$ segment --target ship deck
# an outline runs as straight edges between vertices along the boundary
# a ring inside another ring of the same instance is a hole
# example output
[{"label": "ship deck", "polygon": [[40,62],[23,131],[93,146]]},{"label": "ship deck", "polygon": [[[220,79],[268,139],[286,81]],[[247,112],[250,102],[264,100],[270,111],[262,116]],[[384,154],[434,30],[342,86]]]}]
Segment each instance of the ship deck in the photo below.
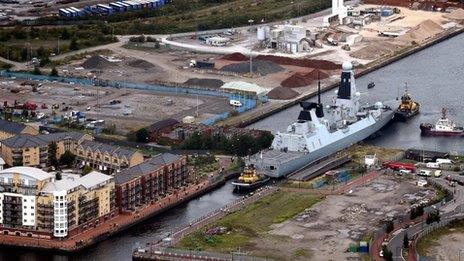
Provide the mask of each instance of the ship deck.
[{"label": "ship deck", "polygon": [[249,159],[251,160],[258,161],[266,163],[272,163],[274,164],[279,163],[283,163],[299,158],[304,153],[300,152],[289,151],[287,152],[275,150],[265,150],[260,153],[258,153],[254,155]]}]

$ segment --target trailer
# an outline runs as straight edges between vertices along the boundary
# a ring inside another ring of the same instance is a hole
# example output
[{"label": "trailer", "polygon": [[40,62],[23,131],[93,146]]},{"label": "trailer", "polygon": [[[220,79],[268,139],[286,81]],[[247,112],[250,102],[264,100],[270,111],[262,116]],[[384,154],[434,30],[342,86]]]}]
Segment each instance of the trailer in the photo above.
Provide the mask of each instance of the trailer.
[{"label": "trailer", "polygon": [[96,6],[97,10],[102,11],[108,14],[112,14],[113,12],[113,10],[110,6],[102,4],[97,4]]},{"label": "trailer", "polygon": [[71,17],[72,15],[67,9],[63,8],[61,9],[59,9],[59,15],[62,16],[67,17]]},{"label": "trailer", "polygon": [[132,8],[132,6],[124,2],[120,1],[121,2],[116,2],[125,8],[125,11],[130,11]]},{"label": "trailer", "polygon": [[72,7],[68,8],[68,10],[71,9],[75,12],[75,16],[81,16],[82,14],[82,10],[75,7]]},{"label": "trailer", "polygon": [[112,3],[109,3],[109,6],[115,10],[117,12],[123,12],[125,11],[125,7],[120,4],[116,2]]}]

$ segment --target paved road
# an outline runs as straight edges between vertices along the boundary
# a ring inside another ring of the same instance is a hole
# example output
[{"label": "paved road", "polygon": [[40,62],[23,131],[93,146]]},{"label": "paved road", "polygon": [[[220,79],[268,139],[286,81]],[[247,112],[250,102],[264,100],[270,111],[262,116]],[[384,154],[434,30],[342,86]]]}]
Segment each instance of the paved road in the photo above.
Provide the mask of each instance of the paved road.
[{"label": "paved road", "polygon": [[[442,220],[448,218],[452,218],[455,214],[460,213],[464,210],[462,207],[464,204],[464,189],[462,186],[456,185],[456,187],[450,187],[448,182],[442,178],[434,179],[434,182],[438,183],[443,187],[455,192],[454,193],[454,197],[451,201],[444,205],[438,203],[429,207],[425,208],[425,213],[429,213],[439,208],[441,214]],[[410,238],[422,231],[429,226],[425,222],[421,222],[416,225],[411,225],[409,228],[397,230],[394,237],[388,242],[387,246],[393,254],[393,260],[398,261],[405,260],[402,255],[403,247],[403,239],[406,232]],[[411,221],[407,221],[400,226],[404,226]],[[374,253],[374,255],[378,256],[378,253]],[[413,261],[416,257],[411,257]]]}]

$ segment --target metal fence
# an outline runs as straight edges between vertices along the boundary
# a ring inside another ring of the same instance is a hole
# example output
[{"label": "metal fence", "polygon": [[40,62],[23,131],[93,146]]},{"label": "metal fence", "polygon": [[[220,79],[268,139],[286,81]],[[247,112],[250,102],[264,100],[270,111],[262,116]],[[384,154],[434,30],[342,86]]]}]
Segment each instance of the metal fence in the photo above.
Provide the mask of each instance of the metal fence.
[{"label": "metal fence", "polygon": [[[118,88],[123,88],[145,90],[163,93],[169,93],[195,95],[221,97],[227,98],[229,100],[238,100],[243,105],[235,109],[239,114],[257,107],[257,98],[262,102],[267,102],[267,96],[258,97],[256,96],[247,96],[218,89],[214,89],[187,87],[174,84],[171,86],[159,84],[153,84],[105,80],[81,78],[61,77],[57,77],[46,75],[35,75],[27,73],[4,71],[0,71],[0,77],[4,77],[24,79],[37,81],[54,82],[58,82],[70,84],[75,84],[85,86],[96,86]],[[218,121],[223,120],[231,116],[231,112],[226,112],[212,116],[202,122],[202,124],[211,125]]]}]

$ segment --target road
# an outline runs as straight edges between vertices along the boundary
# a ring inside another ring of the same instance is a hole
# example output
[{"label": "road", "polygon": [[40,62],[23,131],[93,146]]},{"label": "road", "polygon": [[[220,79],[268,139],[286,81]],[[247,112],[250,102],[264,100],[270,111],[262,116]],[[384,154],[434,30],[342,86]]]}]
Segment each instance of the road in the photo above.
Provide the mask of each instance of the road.
[{"label": "road", "polygon": [[[434,181],[443,187],[449,189],[450,191],[454,191],[454,197],[451,201],[444,205],[442,205],[439,203],[428,207],[424,209],[426,214],[439,208],[442,220],[448,218],[452,218],[455,214],[463,213],[464,209],[464,188],[456,184],[457,187],[450,187],[448,182],[442,178],[438,179],[434,179]],[[398,261],[406,260],[402,257],[403,250],[403,239],[405,234],[407,233],[409,238],[411,238],[415,235],[422,231],[429,226],[423,221],[415,225],[412,225],[405,229],[400,229],[395,234],[390,240],[387,244],[387,246],[393,254],[393,260]],[[460,178],[458,175],[452,174],[450,175],[454,177]],[[408,260],[415,260],[415,257],[412,257]],[[405,223],[411,224],[410,221],[406,221]],[[373,252],[377,257],[378,253]]]}]

